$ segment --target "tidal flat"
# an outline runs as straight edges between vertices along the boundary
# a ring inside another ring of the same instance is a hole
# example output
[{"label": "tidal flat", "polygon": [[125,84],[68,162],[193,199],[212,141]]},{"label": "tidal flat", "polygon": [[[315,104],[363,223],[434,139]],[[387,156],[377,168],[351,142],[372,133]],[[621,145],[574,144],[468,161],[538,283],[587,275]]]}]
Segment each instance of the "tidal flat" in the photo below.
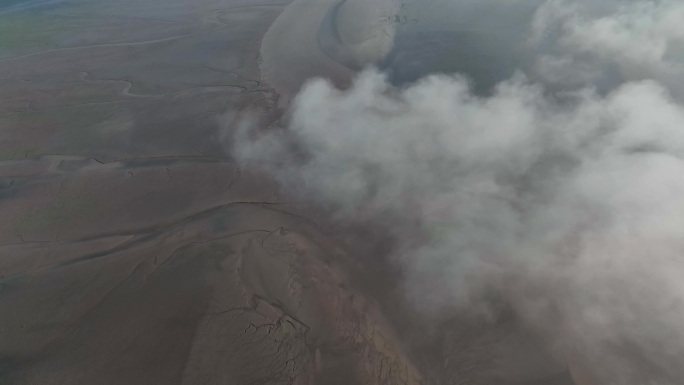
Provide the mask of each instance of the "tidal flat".
[{"label": "tidal flat", "polygon": [[[289,102],[307,79],[322,75],[344,88],[367,59],[351,60],[354,52],[367,54],[369,47],[386,47],[387,40],[354,42],[350,35],[333,36],[344,21],[330,19],[337,1],[185,0],[76,0],[56,2],[0,1],[0,218],[0,384],[165,384],[486,384],[572,384],[566,367],[544,351],[513,320],[482,327],[462,318],[434,325],[403,301],[398,271],[382,259],[387,249],[367,246],[368,229],[351,229],[332,223],[320,210],[283,192],[272,176],[260,169],[240,167],[231,156],[231,136],[246,116],[269,130],[285,115]],[[388,12],[373,28],[385,28],[396,19],[390,5],[372,12]],[[396,59],[402,52],[381,52]]]}]

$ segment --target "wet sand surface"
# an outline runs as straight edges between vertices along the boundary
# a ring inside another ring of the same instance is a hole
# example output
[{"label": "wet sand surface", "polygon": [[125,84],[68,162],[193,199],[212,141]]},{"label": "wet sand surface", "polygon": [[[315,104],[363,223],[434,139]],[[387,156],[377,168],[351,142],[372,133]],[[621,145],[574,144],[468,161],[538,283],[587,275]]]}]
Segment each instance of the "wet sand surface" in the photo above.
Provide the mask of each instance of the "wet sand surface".
[{"label": "wet sand surface", "polygon": [[[278,118],[278,95],[294,92],[307,76],[326,75],[343,83],[353,72],[313,47],[320,25],[334,1],[303,7],[302,2],[185,0],[149,1],[116,0],[51,3],[0,13],[0,217],[0,357],[0,384],[560,384],[571,383],[564,368],[540,356],[537,347],[515,342],[526,338],[513,322],[482,328],[457,319],[438,333],[421,328],[422,318],[406,309],[388,282],[396,281],[381,262],[366,264],[369,255],[332,229],[319,214],[283,195],[268,174],[237,167],[225,149],[237,117],[248,111],[267,122]],[[303,14],[308,19],[293,32],[292,17]],[[301,37],[313,45],[295,45]],[[260,73],[259,60],[265,61],[265,73]]]}]

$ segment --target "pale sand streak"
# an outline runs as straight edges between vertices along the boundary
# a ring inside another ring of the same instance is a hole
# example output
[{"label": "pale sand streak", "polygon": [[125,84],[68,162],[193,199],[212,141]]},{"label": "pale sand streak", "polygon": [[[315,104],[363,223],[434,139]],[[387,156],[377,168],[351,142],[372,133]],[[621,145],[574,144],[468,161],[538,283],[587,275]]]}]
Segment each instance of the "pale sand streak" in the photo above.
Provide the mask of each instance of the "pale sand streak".
[{"label": "pale sand streak", "polygon": [[264,36],[261,48],[261,61],[260,66],[262,74],[266,81],[277,89],[285,101],[289,100],[299,89],[302,83],[308,78],[318,76],[329,78],[341,86],[347,85],[353,74],[351,70],[331,59],[319,49],[317,38],[318,30],[329,9],[336,4],[339,0],[296,0],[285,8]]},{"label": "pale sand streak", "polygon": [[345,50],[356,56],[355,61],[368,64],[381,59],[391,48],[393,41],[392,24],[387,22],[398,9],[396,0],[385,0],[375,3],[369,2],[330,0],[294,0],[283,12],[272,25],[264,37],[261,48],[261,72],[266,81],[279,91],[285,104],[294,96],[305,81],[313,77],[322,77],[330,79],[337,87],[346,87],[355,73],[344,65],[334,60],[321,50],[318,39],[321,26],[330,10],[336,6],[343,6],[343,20],[335,20],[344,36],[340,44],[345,44]]}]

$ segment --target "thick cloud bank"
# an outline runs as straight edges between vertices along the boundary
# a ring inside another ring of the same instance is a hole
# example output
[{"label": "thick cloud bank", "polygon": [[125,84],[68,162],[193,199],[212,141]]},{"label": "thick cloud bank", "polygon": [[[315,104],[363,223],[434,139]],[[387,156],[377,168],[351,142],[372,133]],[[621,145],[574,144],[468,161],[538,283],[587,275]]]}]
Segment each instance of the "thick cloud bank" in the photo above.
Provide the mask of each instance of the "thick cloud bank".
[{"label": "thick cloud bank", "polygon": [[566,1],[555,0],[544,3],[537,11],[533,20],[530,41],[539,54],[536,69],[543,79],[567,85],[576,84],[597,84],[601,86],[618,84],[623,81],[645,79],[655,79],[664,83],[680,97],[684,91],[684,66],[684,2],[676,0],[638,0],[624,1],[612,0],[592,1],[588,0]]},{"label": "thick cloud bank", "polygon": [[[537,44],[535,71],[500,83],[490,97],[475,96],[466,80],[458,75],[434,75],[402,89],[391,86],[383,74],[370,70],[360,74],[351,89],[340,91],[322,79],[307,84],[294,102],[288,128],[264,133],[241,132],[235,151],[240,159],[265,158],[278,164],[272,171],[289,190],[331,210],[341,221],[381,223],[397,242],[396,259],[407,273],[406,293],[427,311],[446,308],[481,309],[492,293],[506,300],[529,325],[547,336],[569,360],[580,356],[588,370],[607,384],[678,384],[684,381],[684,236],[684,106],[679,97],[683,79],[684,4],[672,1],[610,2],[552,1],[541,4],[530,23],[528,44]],[[586,86],[609,78],[610,86],[598,91]]]}]

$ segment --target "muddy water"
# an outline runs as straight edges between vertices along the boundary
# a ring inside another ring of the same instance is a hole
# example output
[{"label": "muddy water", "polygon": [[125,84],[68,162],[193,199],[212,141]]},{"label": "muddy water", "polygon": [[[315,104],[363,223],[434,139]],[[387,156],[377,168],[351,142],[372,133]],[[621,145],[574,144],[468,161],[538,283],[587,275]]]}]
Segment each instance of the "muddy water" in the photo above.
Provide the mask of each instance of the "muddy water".
[{"label": "muddy water", "polygon": [[523,70],[528,68],[526,39],[533,15],[539,1],[509,3],[489,0],[481,1],[470,0],[455,2],[443,0],[430,0],[424,1],[404,0],[396,18],[397,30],[393,50],[378,66],[391,73],[392,80],[398,84],[412,82],[430,73],[456,73],[470,77],[477,92],[485,93],[499,82],[508,78],[517,70]]}]

